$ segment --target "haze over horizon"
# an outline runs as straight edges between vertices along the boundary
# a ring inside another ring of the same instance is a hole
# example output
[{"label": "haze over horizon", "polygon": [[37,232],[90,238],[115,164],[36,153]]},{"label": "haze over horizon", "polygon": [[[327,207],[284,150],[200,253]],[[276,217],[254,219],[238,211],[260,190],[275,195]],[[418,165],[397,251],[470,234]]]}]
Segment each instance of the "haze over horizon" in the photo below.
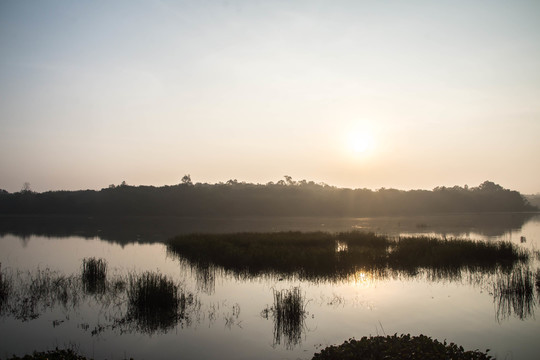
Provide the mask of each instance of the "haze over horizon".
[{"label": "haze over horizon", "polygon": [[34,191],[99,189],[125,181],[131,185],[176,185],[186,173],[196,182],[215,183],[232,179],[256,183],[278,182],[285,175],[341,187],[360,188],[432,189],[437,186],[477,186],[487,179],[523,194],[540,193],[540,1],[330,1],[96,1],[90,2],[1,0],[0,11],[0,188],[15,193],[28,181]]}]

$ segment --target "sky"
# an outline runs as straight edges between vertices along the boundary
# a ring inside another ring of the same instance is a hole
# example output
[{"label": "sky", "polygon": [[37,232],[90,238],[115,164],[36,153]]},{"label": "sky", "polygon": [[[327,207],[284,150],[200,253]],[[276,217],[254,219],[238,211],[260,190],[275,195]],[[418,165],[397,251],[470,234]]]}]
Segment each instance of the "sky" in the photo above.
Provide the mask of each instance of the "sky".
[{"label": "sky", "polygon": [[232,179],[254,183],[282,180],[283,176],[351,188],[431,189],[437,186],[477,186],[486,179],[525,194],[540,193],[540,4],[539,0],[340,1],[256,1],[50,1],[0,0],[0,188],[15,193],[28,181],[33,191],[99,189],[121,183],[158,186],[178,184],[186,173],[196,182],[215,183]]}]

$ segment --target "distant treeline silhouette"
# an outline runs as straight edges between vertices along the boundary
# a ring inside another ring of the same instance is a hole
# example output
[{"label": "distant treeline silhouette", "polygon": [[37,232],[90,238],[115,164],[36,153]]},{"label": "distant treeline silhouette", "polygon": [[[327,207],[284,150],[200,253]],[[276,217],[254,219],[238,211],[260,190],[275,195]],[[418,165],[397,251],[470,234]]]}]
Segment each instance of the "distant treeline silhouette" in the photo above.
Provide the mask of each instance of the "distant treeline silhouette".
[{"label": "distant treeline silhouette", "polygon": [[101,190],[32,192],[27,183],[20,192],[12,193],[0,190],[0,214],[60,214],[83,215],[152,215],[187,216],[191,217],[208,216],[362,216],[475,212],[539,211],[537,207],[531,205],[519,192],[506,189],[490,181],[485,181],[477,187],[438,187],[432,190],[411,190],[407,191],[381,188],[377,190],[340,188],[306,181],[295,181],[288,176],[276,183],[258,184],[239,182],[235,180],[217,184],[193,183],[187,174],[178,185],[158,187],[150,186],[130,186],[124,182],[118,186],[111,185]]}]

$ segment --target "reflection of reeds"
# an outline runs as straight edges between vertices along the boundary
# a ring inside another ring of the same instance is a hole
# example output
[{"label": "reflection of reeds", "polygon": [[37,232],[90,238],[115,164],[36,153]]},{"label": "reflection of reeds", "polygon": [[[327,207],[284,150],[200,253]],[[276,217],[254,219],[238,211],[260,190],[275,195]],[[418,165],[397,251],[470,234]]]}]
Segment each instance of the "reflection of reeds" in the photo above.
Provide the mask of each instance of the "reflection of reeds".
[{"label": "reflection of reeds", "polygon": [[166,276],[158,273],[147,272],[140,275],[130,275],[129,282],[129,287],[127,291],[128,299],[128,313],[127,320],[136,322],[141,331],[151,333],[161,330],[165,330],[176,325],[178,321],[185,318],[186,314],[186,306],[192,304],[194,300],[192,295],[187,295],[180,291],[179,286]]},{"label": "reflection of reeds", "polygon": [[100,293],[104,293],[106,284],[107,264],[104,259],[88,258],[83,259],[82,272],[82,281],[86,292],[91,294]]},{"label": "reflection of reeds", "polygon": [[534,300],[534,276],[528,267],[516,267],[511,273],[501,274],[494,285],[493,292],[494,300],[497,305],[497,319],[503,319],[514,314],[523,320],[533,314]]},{"label": "reflection of reeds", "polygon": [[299,287],[295,287],[289,290],[273,291],[274,303],[271,308],[267,308],[262,311],[262,316],[267,318],[271,312],[274,323],[274,344],[280,344],[283,335],[285,337],[286,347],[291,348],[300,343],[302,332],[304,328],[305,312],[305,301],[302,295]]}]

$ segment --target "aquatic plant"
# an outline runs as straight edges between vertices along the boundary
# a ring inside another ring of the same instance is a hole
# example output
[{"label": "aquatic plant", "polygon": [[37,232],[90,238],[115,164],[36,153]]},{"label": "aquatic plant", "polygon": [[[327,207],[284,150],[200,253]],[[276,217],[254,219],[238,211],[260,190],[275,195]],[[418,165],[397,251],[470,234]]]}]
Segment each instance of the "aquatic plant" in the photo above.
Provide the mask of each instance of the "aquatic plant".
[{"label": "aquatic plant", "polygon": [[502,242],[490,243],[483,241],[475,241],[460,239],[443,239],[424,237],[407,237],[399,239],[389,254],[388,259],[389,265],[393,268],[406,270],[419,268],[442,269],[459,269],[482,270],[499,266],[511,267],[514,263],[528,260],[528,254],[509,242]]},{"label": "aquatic plant", "polygon": [[497,305],[497,319],[503,319],[514,314],[522,320],[532,315],[534,310],[534,275],[528,267],[518,267],[509,273],[501,274],[497,279],[493,286],[493,294],[494,300]]},{"label": "aquatic plant", "polygon": [[17,281],[17,287],[14,292],[10,306],[11,310],[15,318],[26,321],[38,318],[46,309],[51,308],[58,304],[64,306],[64,308],[73,307],[78,303],[80,294],[77,279],[72,276],[67,276],[47,269],[39,269],[34,272],[28,272],[25,274],[18,274]]},{"label": "aquatic plant", "polygon": [[306,302],[298,286],[291,289],[286,289],[279,291],[273,289],[273,296],[274,300],[272,308],[265,308],[260,315],[268,319],[271,314],[274,322],[274,328],[273,332],[274,340],[274,344],[280,344],[283,336],[285,339],[286,348],[291,348],[300,343],[302,334],[304,327],[304,322],[306,315]]},{"label": "aquatic plant", "polygon": [[83,259],[82,272],[81,278],[84,286],[84,290],[88,293],[92,294],[105,292],[106,283],[107,265],[106,260],[102,259],[97,259],[92,257]]},{"label": "aquatic plant", "polygon": [[539,301],[540,299],[540,269],[537,269],[536,274],[536,289],[537,293],[539,296]]},{"label": "aquatic plant", "polygon": [[376,359],[401,360],[404,359],[416,360],[425,359],[456,359],[454,360],[493,359],[489,354],[488,356],[489,348],[485,353],[478,350],[466,351],[463,347],[453,343],[447,344],[445,340],[443,343],[424,335],[415,336],[395,334],[391,336],[362,337],[360,340],[351,339],[338,346],[330,346],[324,349],[319,353],[314,354],[312,360],[353,360]]},{"label": "aquatic plant", "polygon": [[127,323],[135,322],[139,330],[148,333],[153,333],[160,330],[164,331],[174,326],[181,320],[189,321],[189,313],[186,311],[187,307],[195,303],[195,299],[193,295],[182,292],[178,285],[176,284],[165,275],[158,273],[146,272],[140,275],[131,274],[129,277],[129,286],[127,290],[128,304],[127,317],[121,321]]},{"label": "aquatic plant", "polygon": [[[93,360],[92,358],[88,358],[79,354],[76,350],[70,349],[60,349],[56,348],[55,350],[51,350],[40,352],[35,351],[31,355],[27,354],[22,357],[16,356],[14,355],[6,360]],[[130,360],[134,360],[131,357]]]},{"label": "aquatic plant", "polygon": [[0,265],[0,314],[3,313],[4,309],[5,309],[5,305],[8,301],[12,288],[12,282],[11,278],[7,273],[2,271],[1,262]]},{"label": "aquatic plant", "polygon": [[424,237],[407,237],[393,241],[389,237],[355,231],[332,234],[323,232],[303,232],[212,234],[195,234],[178,236],[168,241],[168,252],[190,262],[193,268],[208,272],[214,266],[230,272],[241,278],[266,275],[282,278],[296,277],[311,280],[335,280],[346,279],[359,270],[366,271],[384,276],[387,270],[415,276],[419,271],[428,271],[433,279],[444,278],[460,279],[462,270],[492,272],[503,267],[509,269],[516,264],[528,260],[528,254],[509,242],[490,243],[486,242],[455,239],[450,240]]},{"label": "aquatic plant", "polygon": [[[233,273],[241,278],[269,274],[278,277],[287,277],[296,276],[306,279],[334,278],[339,277],[344,278],[352,267],[363,265],[368,268],[381,263],[380,259],[384,259],[384,252],[389,240],[370,233],[353,232],[334,234],[323,232],[277,232],[271,233],[196,234],[184,235],[175,237],[168,242],[168,252],[189,260],[194,267],[205,271],[212,266],[218,266]],[[346,244],[347,251],[337,252],[335,246],[339,243]]]}]

